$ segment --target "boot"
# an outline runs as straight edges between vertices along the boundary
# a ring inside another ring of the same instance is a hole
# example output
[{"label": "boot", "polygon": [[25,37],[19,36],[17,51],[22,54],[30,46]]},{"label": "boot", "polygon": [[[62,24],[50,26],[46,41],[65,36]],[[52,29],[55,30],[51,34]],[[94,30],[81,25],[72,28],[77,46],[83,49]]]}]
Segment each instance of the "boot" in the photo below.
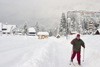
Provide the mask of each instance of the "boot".
[{"label": "boot", "polygon": [[77,64],[81,66],[81,63],[79,63]]},{"label": "boot", "polygon": [[71,59],[71,62],[73,62],[73,59]]}]

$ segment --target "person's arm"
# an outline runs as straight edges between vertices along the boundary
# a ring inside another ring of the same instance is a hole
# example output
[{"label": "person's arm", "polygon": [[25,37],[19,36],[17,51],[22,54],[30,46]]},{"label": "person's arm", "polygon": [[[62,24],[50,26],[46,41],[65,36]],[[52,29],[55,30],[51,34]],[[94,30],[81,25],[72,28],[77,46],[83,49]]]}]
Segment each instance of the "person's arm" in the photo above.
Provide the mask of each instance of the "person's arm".
[{"label": "person's arm", "polygon": [[72,46],[74,43],[74,38],[71,42]]}]

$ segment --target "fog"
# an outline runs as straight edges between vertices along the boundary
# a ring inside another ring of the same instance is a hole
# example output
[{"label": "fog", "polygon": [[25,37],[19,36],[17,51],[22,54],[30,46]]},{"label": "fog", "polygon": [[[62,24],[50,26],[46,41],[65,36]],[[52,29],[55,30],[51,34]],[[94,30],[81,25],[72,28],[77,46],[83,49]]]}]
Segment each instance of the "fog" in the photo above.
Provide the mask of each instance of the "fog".
[{"label": "fog", "polygon": [[87,10],[100,11],[99,7],[100,5],[100,0],[0,0],[0,22],[5,23],[12,24],[21,25],[25,23],[26,21],[27,23],[27,25],[31,26],[35,26],[33,25],[37,22],[42,26],[46,26],[48,28],[53,28],[58,26],[60,22],[62,13],[65,12],[63,13],[67,14],[67,11],[70,10]]}]

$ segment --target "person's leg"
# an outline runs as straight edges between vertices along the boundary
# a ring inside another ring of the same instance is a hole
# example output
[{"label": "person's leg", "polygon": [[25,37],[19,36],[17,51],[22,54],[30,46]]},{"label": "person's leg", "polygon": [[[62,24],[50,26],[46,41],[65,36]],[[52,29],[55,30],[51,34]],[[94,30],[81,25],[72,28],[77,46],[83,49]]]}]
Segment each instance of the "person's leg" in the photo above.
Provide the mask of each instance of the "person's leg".
[{"label": "person's leg", "polygon": [[78,64],[82,64],[81,63],[80,57],[81,58],[80,52],[81,51],[77,52],[77,58]]},{"label": "person's leg", "polygon": [[71,57],[71,61],[73,61],[74,57],[75,57],[76,53],[74,50],[73,53]]}]

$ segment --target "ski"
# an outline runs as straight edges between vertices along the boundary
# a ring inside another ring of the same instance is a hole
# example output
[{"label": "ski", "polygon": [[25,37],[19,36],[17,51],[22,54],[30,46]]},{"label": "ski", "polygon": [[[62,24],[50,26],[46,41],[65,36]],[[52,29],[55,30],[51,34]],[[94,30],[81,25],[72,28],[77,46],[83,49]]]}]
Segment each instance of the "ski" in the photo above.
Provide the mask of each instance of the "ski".
[{"label": "ski", "polygon": [[70,62],[70,65],[72,65],[76,67],[76,65],[72,62]]},{"label": "ski", "polygon": [[71,65],[73,65],[75,67],[83,67],[81,65],[73,63],[72,61],[70,64]]},{"label": "ski", "polygon": [[76,63],[76,65],[75,63],[76,67],[82,67],[82,66]]}]

